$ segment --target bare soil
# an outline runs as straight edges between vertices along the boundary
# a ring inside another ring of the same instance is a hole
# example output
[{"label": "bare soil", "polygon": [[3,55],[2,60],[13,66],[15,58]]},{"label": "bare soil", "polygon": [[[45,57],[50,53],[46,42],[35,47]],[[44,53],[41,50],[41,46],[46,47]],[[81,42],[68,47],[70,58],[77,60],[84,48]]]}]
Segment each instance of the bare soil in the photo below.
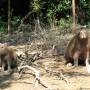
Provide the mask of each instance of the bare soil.
[{"label": "bare soil", "polygon": [[[60,58],[47,58],[36,61],[34,64],[38,66],[32,66],[35,67],[40,73],[40,77],[43,82],[48,88],[48,89],[43,86],[40,84],[37,85],[37,87],[34,87],[35,77],[31,74],[35,72],[29,70],[28,71],[27,69],[25,73],[23,73],[21,78],[19,80],[18,77],[19,74],[18,73],[14,73],[11,75],[0,75],[0,90],[90,90],[90,74],[87,73],[85,66],[74,67],[72,66],[66,66],[63,57],[58,57]],[[61,75],[60,72],[64,75],[65,79],[61,79]],[[66,79],[68,82],[68,83],[64,80]]]}]

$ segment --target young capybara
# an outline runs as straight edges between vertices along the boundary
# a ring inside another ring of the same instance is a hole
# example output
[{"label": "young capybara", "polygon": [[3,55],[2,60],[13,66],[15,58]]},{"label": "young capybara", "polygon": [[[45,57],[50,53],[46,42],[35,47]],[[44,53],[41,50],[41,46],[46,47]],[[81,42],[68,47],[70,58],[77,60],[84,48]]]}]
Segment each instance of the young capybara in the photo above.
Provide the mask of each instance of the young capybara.
[{"label": "young capybara", "polygon": [[7,71],[9,72],[10,71],[17,66],[17,55],[14,49],[10,48],[8,45],[4,44],[1,44],[0,42],[0,64],[2,71],[8,70]]}]

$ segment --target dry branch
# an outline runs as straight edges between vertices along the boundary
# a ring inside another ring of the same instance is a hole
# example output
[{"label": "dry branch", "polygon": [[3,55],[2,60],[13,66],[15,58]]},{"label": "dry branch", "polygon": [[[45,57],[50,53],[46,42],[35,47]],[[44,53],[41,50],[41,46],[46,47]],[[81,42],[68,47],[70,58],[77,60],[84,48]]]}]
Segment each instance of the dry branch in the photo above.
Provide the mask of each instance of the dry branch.
[{"label": "dry branch", "polygon": [[67,79],[62,73],[63,72],[60,72],[60,76],[62,80],[64,80],[69,86],[70,83]]},{"label": "dry branch", "polygon": [[39,82],[43,87],[48,88],[47,85],[44,84],[42,80],[41,80],[39,75],[39,71],[32,67],[27,65],[23,66],[18,67],[18,69],[19,71],[24,68],[27,68],[35,72],[35,80],[34,87],[38,87],[37,86]]}]

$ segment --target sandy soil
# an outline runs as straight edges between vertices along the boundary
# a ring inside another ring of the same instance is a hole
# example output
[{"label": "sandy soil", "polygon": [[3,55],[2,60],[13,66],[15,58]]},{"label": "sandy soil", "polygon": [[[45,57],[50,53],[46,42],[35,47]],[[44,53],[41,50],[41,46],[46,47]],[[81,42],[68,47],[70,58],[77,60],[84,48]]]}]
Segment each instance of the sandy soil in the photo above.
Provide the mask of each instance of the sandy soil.
[{"label": "sandy soil", "polygon": [[[37,87],[34,87],[34,83],[35,77],[29,73],[35,73],[33,72],[29,70],[28,70],[24,73],[20,79],[17,79],[18,75],[19,75],[18,73],[14,73],[11,75],[0,75],[0,90],[90,90],[90,74],[87,73],[85,66],[80,66],[76,68],[75,66],[75,68],[72,66],[69,67],[65,65],[63,60],[64,59],[60,58],[58,60],[54,58],[48,58],[40,60],[39,60],[34,63],[38,66],[36,67],[37,66],[33,66],[40,72],[40,77],[42,81],[43,79],[43,82],[48,88],[43,87],[41,84],[38,84]],[[63,74],[66,79],[62,79],[61,80],[61,76],[60,71]],[[68,81],[68,83],[65,81],[66,80]]]}]

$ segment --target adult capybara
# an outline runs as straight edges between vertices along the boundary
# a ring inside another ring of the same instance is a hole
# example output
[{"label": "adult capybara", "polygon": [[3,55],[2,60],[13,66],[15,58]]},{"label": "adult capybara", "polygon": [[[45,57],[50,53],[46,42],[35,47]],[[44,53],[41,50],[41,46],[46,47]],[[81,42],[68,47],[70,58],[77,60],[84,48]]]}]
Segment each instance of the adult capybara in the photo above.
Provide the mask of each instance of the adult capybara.
[{"label": "adult capybara", "polygon": [[66,48],[65,53],[66,63],[70,62],[76,66],[79,66],[77,65],[81,63],[85,64],[86,58],[87,60],[88,66],[89,64],[89,60],[88,62],[89,58],[90,46],[90,39],[88,31],[84,30],[79,31],[72,39],[71,39]]}]

